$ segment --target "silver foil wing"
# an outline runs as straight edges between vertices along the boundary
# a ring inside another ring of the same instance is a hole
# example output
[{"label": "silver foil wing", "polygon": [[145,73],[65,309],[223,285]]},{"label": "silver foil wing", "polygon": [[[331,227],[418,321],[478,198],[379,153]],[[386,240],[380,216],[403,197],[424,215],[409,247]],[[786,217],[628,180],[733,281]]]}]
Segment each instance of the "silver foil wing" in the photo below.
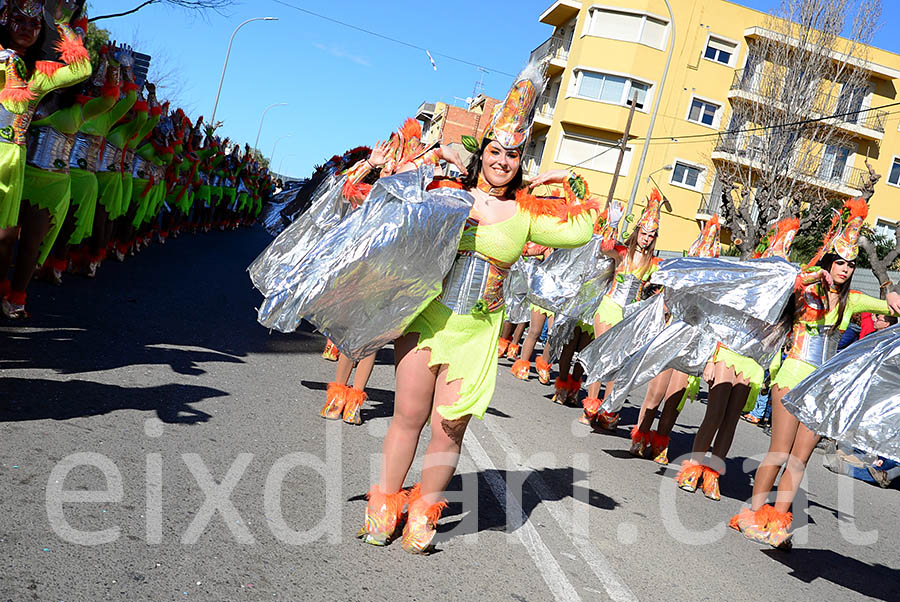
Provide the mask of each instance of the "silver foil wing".
[{"label": "silver foil wing", "polygon": [[791,390],[783,400],[785,407],[805,425],[818,434],[866,451],[900,462],[900,324],[865,337],[838,353],[821,367]]},{"label": "silver foil wing", "polygon": [[675,368],[690,374],[700,375],[715,347],[715,341],[710,345],[705,339],[702,327],[696,327],[679,320],[675,320],[661,331],[649,342],[626,360],[615,376],[612,390],[605,400],[602,409],[609,412],[618,412],[623,406],[631,391],[647,383],[667,369]]},{"label": "silver foil wing", "polygon": [[576,360],[584,366],[588,383],[610,381],[628,359],[636,353],[665,328],[665,315],[664,298],[659,294],[652,298],[636,304],[633,312],[605,333],[599,336],[576,356]]},{"label": "silver foil wing", "polygon": [[566,303],[578,294],[585,280],[585,275],[592,270],[595,263],[600,257],[600,237],[595,235],[587,244],[577,248],[557,249],[546,259],[536,266],[529,287],[528,301],[555,313],[562,311]]},{"label": "silver foil wing", "polygon": [[287,207],[296,195],[296,190],[289,190],[280,192],[272,198],[270,202],[265,204],[260,220],[265,230],[274,236],[279,235],[285,228],[287,223],[282,215],[282,211]]},{"label": "silver foil wing", "polygon": [[330,176],[321,183],[314,194],[314,200],[308,211],[304,212],[290,225],[281,232],[276,238],[251,264],[248,269],[252,283],[264,296],[268,296],[272,290],[285,286],[290,281],[292,272],[300,265],[303,259],[321,240],[326,233],[340,223],[349,211],[349,203],[345,202],[343,196],[343,187],[346,176],[336,177]]},{"label": "silver foil wing", "polygon": [[460,236],[474,201],[468,192],[447,187],[425,191],[426,184],[432,180],[433,168],[429,167],[384,178],[375,184],[366,202],[325,234],[267,297],[259,309],[258,320],[263,325],[284,332],[293,331],[304,318],[327,336],[350,358],[360,359],[374,352],[400,335],[414,318],[441,292],[441,283],[456,257]]},{"label": "silver foil wing", "polygon": [[771,324],[779,322],[794,286],[799,269],[783,259],[759,259],[738,262],[715,258],[684,257],[666,260],[660,264],[660,268],[651,278],[652,283],[664,286],[667,304],[673,314],[689,323],[696,324],[703,316],[724,313],[728,315],[745,316]]},{"label": "silver foil wing", "polygon": [[603,297],[608,290],[615,271],[615,262],[610,258],[598,255],[602,240],[600,236],[595,235],[585,250],[578,268],[581,272],[582,281],[576,294],[565,302],[556,315],[549,332],[548,344],[551,363],[558,360],[566,344],[570,341],[579,322],[590,324]]},{"label": "silver foil wing", "polygon": [[529,283],[537,262],[527,258],[520,258],[511,267],[508,275],[503,284],[507,318],[513,324],[528,322],[530,318],[530,306],[526,299],[529,288]]}]

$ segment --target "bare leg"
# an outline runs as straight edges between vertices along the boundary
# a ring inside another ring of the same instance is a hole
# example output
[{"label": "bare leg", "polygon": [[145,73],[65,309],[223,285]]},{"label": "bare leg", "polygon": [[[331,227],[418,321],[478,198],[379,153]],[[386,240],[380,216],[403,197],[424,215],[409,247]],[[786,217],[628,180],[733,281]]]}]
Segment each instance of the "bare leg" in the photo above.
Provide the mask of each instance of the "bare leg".
[{"label": "bare leg", "polygon": [[51,225],[50,211],[32,206],[27,200],[23,200],[20,212],[19,221],[21,228],[21,232],[17,256],[12,279],[12,291],[25,291],[33,275],[43,239],[50,229]]},{"label": "bare leg", "polygon": [[412,333],[395,340],[396,389],[394,411],[383,445],[382,470],[379,485],[381,491],[387,494],[393,494],[401,489],[414,458],[420,434],[431,414],[437,374],[437,367],[432,368],[427,365],[431,355],[429,350],[416,350],[415,346],[418,339],[418,333]]},{"label": "bare leg", "polygon": [[0,229],[0,281],[4,281],[7,277],[11,265],[16,242],[17,242],[19,234],[19,226],[10,228]]},{"label": "bare leg", "polygon": [[364,358],[357,364],[353,387],[361,392],[365,389],[374,367],[377,354],[372,354]]},{"label": "bare leg", "polygon": [[515,344],[518,345],[522,338],[524,331],[528,324],[523,322],[524,323],[517,324],[513,333],[511,341],[511,344]]},{"label": "bare leg", "polygon": [[782,466],[787,462],[797,437],[799,422],[783,405],[782,400],[789,390],[775,386],[772,390],[772,434],[768,452],[756,472],[751,503],[751,509],[755,511],[765,504]]},{"label": "bare leg", "polygon": [[[612,326],[604,322],[599,321],[595,316],[594,321],[595,339],[598,338],[607,332]],[[588,398],[598,398],[600,391],[602,385],[599,382],[595,383],[591,383],[588,388]],[[609,383],[605,395],[608,395],[611,390],[611,383]]]},{"label": "bare leg", "polygon": [[546,317],[543,313],[532,310],[531,320],[527,335],[523,344],[520,358],[530,362],[533,351],[542,330]]},{"label": "bare leg", "polygon": [[504,323],[501,330],[500,338],[504,339],[509,340],[516,326],[507,320]]},{"label": "bare leg", "polygon": [[452,421],[444,419],[437,409],[442,406],[451,406],[459,400],[459,392],[461,381],[446,382],[448,368],[445,364],[438,373],[431,419],[432,436],[425,453],[422,475],[421,496],[431,504],[439,501],[447,487],[457,467],[463,439],[470,417],[466,416]]},{"label": "bare leg", "polygon": [[348,357],[342,353],[339,356],[337,363],[335,380],[338,384],[345,385],[348,383],[355,363]]},{"label": "bare leg", "polygon": [[655,377],[650,383],[639,413],[637,424],[638,431],[645,433],[650,431],[652,425],[657,413],[657,409],[662,402],[664,398],[674,371],[670,369],[664,371]]},{"label": "bare leg", "polygon": [[786,514],[790,509],[802,481],[807,463],[818,442],[821,438],[804,425],[799,424],[796,437],[790,453],[786,468],[779,483],[776,497],[775,510]]}]

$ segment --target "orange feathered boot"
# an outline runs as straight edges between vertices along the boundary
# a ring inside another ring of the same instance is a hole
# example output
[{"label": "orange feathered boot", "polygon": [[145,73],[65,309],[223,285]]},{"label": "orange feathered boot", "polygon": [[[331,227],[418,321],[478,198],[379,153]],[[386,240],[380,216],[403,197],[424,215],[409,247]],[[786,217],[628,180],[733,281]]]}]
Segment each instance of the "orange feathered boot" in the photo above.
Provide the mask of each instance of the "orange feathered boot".
[{"label": "orange feathered boot", "polygon": [[407,502],[408,492],[402,489],[398,492],[393,494],[384,494],[377,485],[373,485],[367,495],[368,502],[364,525],[357,534],[358,538],[369,544],[379,546],[385,546],[394,538],[401,521],[404,506]]},{"label": "orange feathered boot", "polygon": [[540,383],[547,386],[550,382],[550,377],[551,365],[543,359],[542,355],[539,355],[536,359],[536,368]]},{"label": "orange feathered boot", "polygon": [[529,377],[531,365],[530,361],[523,359],[518,359],[513,364],[511,368],[511,373],[518,379],[527,381]]},{"label": "orange feathered boot", "polygon": [[703,473],[703,465],[691,460],[687,460],[683,462],[681,469],[676,477],[676,482],[679,488],[689,492],[693,492],[697,489],[699,481]]},{"label": "orange feathered boot", "polygon": [[631,431],[631,439],[632,443],[629,451],[634,456],[639,457],[643,457],[650,444],[650,432],[645,432],[638,430],[638,426],[636,424]]},{"label": "orange feathered boot", "polygon": [[702,486],[701,488],[705,496],[709,499],[716,501],[720,501],[720,491],[718,481],[721,474],[707,466],[703,466],[702,479]]},{"label": "orange feathered boot", "polygon": [[421,484],[416,484],[409,494],[409,509],[407,521],[402,533],[401,545],[406,552],[417,554],[427,554],[434,550],[433,539],[436,533],[436,527],[442,512],[447,505],[446,501],[442,499],[437,502],[429,504],[426,500],[421,497]]},{"label": "orange feathered boot", "polygon": [[340,351],[329,339],[323,352],[322,357],[329,361],[336,361],[339,359]]},{"label": "orange feathered boot", "polygon": [[344,407],[350,393],[351,387],[334,382],[328,384],[326,395],[326,403],[319,414],[326,419],[337,420],[341,418],[343,413]]},{"label": "orange feathered boot", "polygon": [[510,343],[507,348],[506,354],[506,358],[512,360],[516,360],[520,352],[520,345],[515,343]]},{"label": "orange feathered boot", "polygon": [[789,531],[792,521],[792,513],[788,512],[782,513],[773,508],[769,518],[769,522],[767,526],[768,537],[766,538],[766,542],[773,547],[787,551],[792,548],[792,535]]},{"label": "orange feathered boot", "polygon": [[569,383],[568,379],[559,376],[554,383],[554,394],[552,398],[553,402],[561,405],[565,403],[568,393],[568,387]]},{"label": "orange feathered boot", "polygon": [[503,357],[507,350],[510,343],[510,340],[501,337],[498,342],[498,358]]},{"label": "orange feathered boot", "polygon": [[361,407],[367,399],[367,394],[363,391],[358,390],[351,386],[346,393],[346,399],[343,410],[343,421],[349,424],[358,425],[362,424],[360,413]]},{"label": "orange feathered boot", "polygon": [[663,465],[668,465],[669,461],[667,456],[670,437],[661,435],[656,431],[650,431],[650,439],[651,455],[656,463]]},{"label": "orange feathered boot", "polygon": [[593,426],[603,401],[595,397],[588,397],[583,400],[582,403],[584,411],[582,416],[579,418],[579,422],[592,426]]}]

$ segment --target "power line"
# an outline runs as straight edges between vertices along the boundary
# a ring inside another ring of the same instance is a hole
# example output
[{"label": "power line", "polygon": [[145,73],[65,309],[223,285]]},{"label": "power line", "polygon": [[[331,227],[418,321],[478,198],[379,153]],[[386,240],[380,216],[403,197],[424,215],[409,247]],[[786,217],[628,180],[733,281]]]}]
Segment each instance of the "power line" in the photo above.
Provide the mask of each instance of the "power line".
[{"label": "power line", "polygon": [[[271,0],[275,3],[348,28],[385,40],[424,52],[430,52],[426,48],[406,41],[395,38],[324,15],[317,13],[313,11],[290,4],[281,0]],[[442,57],[463,64],[481,69],[501,75],[509,77],[515,77],[515,75],[500,70],[494,69],[478,64],[450,55],[438,52],[430,51],[432,55]]]}]

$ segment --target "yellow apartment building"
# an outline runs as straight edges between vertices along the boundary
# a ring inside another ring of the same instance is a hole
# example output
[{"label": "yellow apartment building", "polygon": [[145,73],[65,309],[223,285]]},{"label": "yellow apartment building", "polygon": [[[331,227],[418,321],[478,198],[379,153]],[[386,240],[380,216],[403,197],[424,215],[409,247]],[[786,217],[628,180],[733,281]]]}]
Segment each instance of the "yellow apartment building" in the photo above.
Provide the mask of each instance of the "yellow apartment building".
[{"label": "yellow apartment building", "polygon": [[[719,162],[733,162],[752,169],[753,153],[723,141],[725,137],[680,138],[724,131],[736,102],[766,102],[757,93],[754,65],[748,65],[748,44],[754,37],[772,35],[764,26],[766,14],[725,0],[670,0],[672,16],[663,0],[607,0],[591,1],[557,0],[538,17],[541,22],[553,27],[553,34],[531,54],[548,58],[549,85],[539,102],[532,138],[523,159],[526,172],[532,175],[543,169],[575,167],[589,182],[593,194],[607,198],[632,101],[637,98],[627,149],[613,196],[625,201],[635,197],[635,212],[639,212],[652,188],[658,184],[673,209],[663,212],[658,249],[680,251],[688,247],[705,221],[718,210],[715,170]],[[824,149],[820,168],[803,175],[833,196],[857,196],[866,157],[882,177],[871,200],[869,223],[884,233],[892,233],[900,222],[900,108],[866,111],[832,121],[852,137],[852,148]],[[867,90],[845,90],[835,104],[848,112],[900,102],[900,55],[870,47],[863,65],[869,84]],[[659,103],[652,138],[673,137],[676,142],[651,141],[640,173],[640,161],[655,105]],[[661,85],[671,42],[674,46],[667,77]]]}]

